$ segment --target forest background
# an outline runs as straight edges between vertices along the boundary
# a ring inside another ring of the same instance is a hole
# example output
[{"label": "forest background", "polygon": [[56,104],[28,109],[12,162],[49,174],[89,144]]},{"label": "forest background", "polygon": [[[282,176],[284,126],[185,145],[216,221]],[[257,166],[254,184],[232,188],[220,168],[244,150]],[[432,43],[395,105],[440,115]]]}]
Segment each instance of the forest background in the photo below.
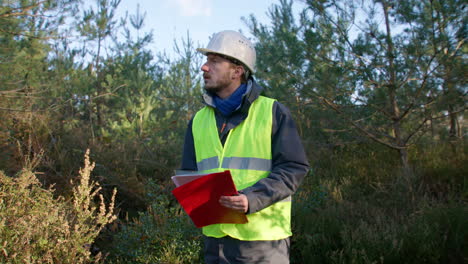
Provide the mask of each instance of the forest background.
[{"label": "forest background", "polygon": [[[466,141],[466,46],[467,28],[466,2],[459,0],[345,0],[301,1],[304,7],[298,16],[292,12],[292,1],[282,0],[268,8],[270,23],[262,24],[252,15],[242,18],[255,38],[258,59],[256,79],[265,89],[265,95],[276,98],[291,110],[304,143],[312,169],[294,198],[291,263],[467,263],[468,233],[468,169]],[[145,14],[140,10],[122,20],[114,16],[119,0],[96,0],[94,7],[75,0],[0,0],[0,235],[0,263],[202,263],[200,234],[173,198],[170,177],[179,166],[186,123],[201,106],[200,96],[203,91],[199,68],[203,61],[189,36],[173,45],[177,55],[171,59],[164,53],[150,52],[153,35],[142,30]],[[115,37],[123,31],[125,39]]]}]

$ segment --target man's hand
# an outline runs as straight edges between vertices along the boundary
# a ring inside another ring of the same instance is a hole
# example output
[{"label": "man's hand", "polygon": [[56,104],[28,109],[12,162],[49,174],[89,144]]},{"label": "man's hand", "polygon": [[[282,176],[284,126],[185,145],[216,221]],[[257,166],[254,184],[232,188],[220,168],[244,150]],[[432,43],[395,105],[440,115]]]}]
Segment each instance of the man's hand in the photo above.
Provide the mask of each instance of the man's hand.
[{"label": "man's hand", "polygon": [[248,209],[248,200],[245,194],[238,194],[240,195],[230,196],[221,196],[219,200],[220,204],[225,207],[235,210],[239,212],[246,213]]}]

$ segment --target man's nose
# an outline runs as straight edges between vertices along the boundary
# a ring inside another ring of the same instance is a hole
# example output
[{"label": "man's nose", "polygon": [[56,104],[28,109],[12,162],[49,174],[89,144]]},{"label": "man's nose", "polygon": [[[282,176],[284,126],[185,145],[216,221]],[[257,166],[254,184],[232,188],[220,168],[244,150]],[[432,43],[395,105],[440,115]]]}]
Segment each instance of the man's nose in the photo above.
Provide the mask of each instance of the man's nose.
[{"label": "man's nose", "polygon": [[206,63],[201,66],[201,70],[204,72],[208,72],[209,70],[209,68]]}]

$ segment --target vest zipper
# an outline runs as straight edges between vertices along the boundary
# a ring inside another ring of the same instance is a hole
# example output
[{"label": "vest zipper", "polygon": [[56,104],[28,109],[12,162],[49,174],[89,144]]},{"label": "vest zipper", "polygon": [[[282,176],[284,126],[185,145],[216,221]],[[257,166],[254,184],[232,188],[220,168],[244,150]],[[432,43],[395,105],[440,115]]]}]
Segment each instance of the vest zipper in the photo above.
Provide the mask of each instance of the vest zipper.
[{"label": "vest zipper", "polygon": [[220,130],[220,134],[222,134],[227,124],[225,123],[227,122],[223,122],[222,126]]},{"label": "vest zipper", "polygon": [[219,131],[219,136],[221,143],[221,144],[224,150],[224,145],[226,140],[227,134],[225,131],[227,126],[227,122],[228,123],[226,118],[223,118],[223,123]]}]

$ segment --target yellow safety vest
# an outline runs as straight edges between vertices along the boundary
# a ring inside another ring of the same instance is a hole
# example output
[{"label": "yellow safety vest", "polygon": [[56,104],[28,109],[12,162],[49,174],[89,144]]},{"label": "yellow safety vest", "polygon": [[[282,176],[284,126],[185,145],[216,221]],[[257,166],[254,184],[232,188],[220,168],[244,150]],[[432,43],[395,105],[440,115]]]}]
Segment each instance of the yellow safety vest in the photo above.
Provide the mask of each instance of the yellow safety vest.
[{"label": "yellow safety vest", "polygon": [[[210,107],[203,107],[194,117],[192,127],[198,170],[204,173],[215,172],[230,170],[234,182],[238,191],[251,186],[261,179],[269,175],[272,165],[271,139],[273,115],[272,111],[274,100],[266,97],[260,96],[250,107],[247,119],[230,131],[223,147],[218,134],[214,110]],[[219,238],[227,235],[240,240],[279,240],[291,236],[290,220],[291,216],[291,201],[290,197],[255,213],[247,215],[248,223],[244,224],[216,224],[207,226],[202,229],[204,235]]]}]

